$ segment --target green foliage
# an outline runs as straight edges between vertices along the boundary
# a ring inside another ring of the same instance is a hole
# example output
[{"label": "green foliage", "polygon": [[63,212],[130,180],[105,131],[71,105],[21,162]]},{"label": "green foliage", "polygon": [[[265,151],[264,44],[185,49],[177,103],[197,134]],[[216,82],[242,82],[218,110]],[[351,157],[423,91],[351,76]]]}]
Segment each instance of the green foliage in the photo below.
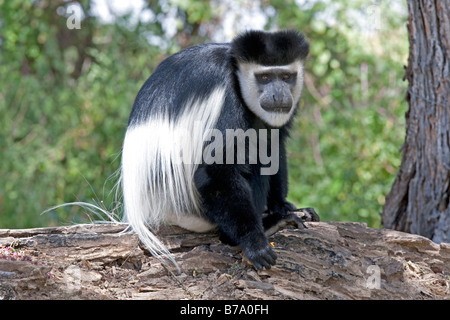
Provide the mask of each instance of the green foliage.
[{"label": "green foliage", "polygon": [[[74,201],[101,202],[112,211],[115,204],[110,193],[115,182],[113,174],[119,168],[121,146],[131,106],[140,87],[158,63],[167,55],[187,46],[206,41],[217,26],[221,13],[218,7],[199,0],[148,1],[147,8],[155,17],[147,23],[133,21],[131,15],[119,16],[113,24],[103,24],[90,14],[91,0],[79,1],[85,15],[81,23],[81,29],[68,30],[60,1],[0,0],[0,153],[0,228],[30,227],[89,221],[79,208],[69,207],[41,216],[42,211],[54,205]],[[268,16],[267,27],[295,28],[305,33],[311,42],[311,53],[307,63],[304,93],[298,115],[289,145],[290,187],[289,199],[300,206],[313,206],[324,220],[366,221],[370,226],[379,226],[379,214],[400,162],[400,147],[404,139],[405,83],[401,81],[407,52],[407,40],[404,16],[387,7],[389,3],[377,2],[376,10],[382,10],[382,25],[362,33],[357,20],[351,18],[351,11],[375,20],[371,6],[362,1],[312,1],[298,6],[294,0],[264,1],[266,12],[275,12]],[[176,34],[172,37],[166,36],[163,22],[175,12]]]},{"label": "green foliage", "polygon": [[[35,46],[41,37],[27,30],[27,25],[32,30],[32,26],[22,20],[15,20],[16,8],[10,8],[16,2],[28,13],[27,18],[31,21],[38,16],[41,24],[53,29],[53,21],[56,10],[45,12],[47,16],[24,1],[5,1],[0,9],[0,21],[8,20],[10,24],[0,30],[0,35],[8,49],[10,38],[3,36],[17,29],[21,33],[34,35],[16,44],[18,52],[2,50],[0,74],[9,76],[0,78],[0,122],[0,148],[3,159],[0,163],[0,227],[26,227],[85,221],[90,221],[74,207],[69,207],[61,212],[39,215],[46,209],[54,205],[75,201],[104,201],[107,206],[113,205],[110,192],[114,182],[103,185],[119,166],[121,146],[131,106],[142,83],[149,75],[157,62],[147,56],[158,57],[158,50],[147,43],[136,30],[129,30],[117,24],[92,27],[92,45],[79,51],[75,44],[66,47],[45,42],[41,44],[42,48],[49,46],[56,51],[50,55],[57,60],[49,64],[39,62],[49,60],[49,56],[44,53],[42,59],[30,59],[27,50],[19,50],[21,46],[26,48]],[[70,71],[75,69],[79,54],[85,55],[82,68],[87,68],[75,80]],[[59,17],[62,21],[62,32],[69,32],[65,27],[65,17]],[[70,37],[63,41],[70,44]],[[58,69],[54,65],[65,66]],[[76,34],[79,30],[70,30]],[[59,38],[56,31],[54,37]]]}]

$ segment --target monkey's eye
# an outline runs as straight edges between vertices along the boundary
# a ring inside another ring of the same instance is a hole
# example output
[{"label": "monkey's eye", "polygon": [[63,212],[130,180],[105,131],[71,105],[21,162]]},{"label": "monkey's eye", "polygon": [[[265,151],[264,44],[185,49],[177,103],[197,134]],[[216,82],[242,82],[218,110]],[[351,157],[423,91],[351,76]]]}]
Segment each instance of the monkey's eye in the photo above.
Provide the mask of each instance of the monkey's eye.
[{"label": "monkey's eye", "polygon": [[255,75],[255,76],[258,81],[258,82],[262,83],[266,83],[270,81],[271,79],[270,75],[268,74],[259,74]]},{"label": "monkey's eye", "polygon": [[297,74],[295,73],[284,73],[282,74],[281,75],[281,80],[288,83],[292,83],[296,81],[296,78]]}]

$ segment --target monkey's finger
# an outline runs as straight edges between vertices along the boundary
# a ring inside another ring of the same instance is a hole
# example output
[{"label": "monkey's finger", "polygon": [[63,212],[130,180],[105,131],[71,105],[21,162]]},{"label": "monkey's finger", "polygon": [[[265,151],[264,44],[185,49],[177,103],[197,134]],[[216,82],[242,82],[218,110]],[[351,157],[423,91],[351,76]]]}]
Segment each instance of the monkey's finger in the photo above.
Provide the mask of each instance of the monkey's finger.
[{"label": "monkey's finger", "polygon": [[294,211],[292,211],[290,212],[299,216],[305,221],[309,221],[316,222],[320,221],[320,217],[319,216],[314,209],[315,208],[303,208],[297,209]]},{"label": "monkey's finger", "polygon": [[308,208],[299,209],[305,212],[306,212],[310,219],[310,220],[307,221],[319,222],[320,221],[320,217],[319,216],[314,209],[310,207]]},{"label": "monkey's finger", "polygon": [[267,260],[264,258],[262,257],[253,261],[252,262],[253,265],[259,270],[263,270],[263,268],[270,269],[272,264]]},{"label": "monkey's finger", "polygon": [[264,249],[262,253],[254,255],[250,254],[248,253],[250,252],[245,252],[244,256],[253,266],[259,270],[261,270],[265,267],[266,269],[270,269],[272,265],[275,265],[277,257],[277,256],[273,250],[269,247]]}]

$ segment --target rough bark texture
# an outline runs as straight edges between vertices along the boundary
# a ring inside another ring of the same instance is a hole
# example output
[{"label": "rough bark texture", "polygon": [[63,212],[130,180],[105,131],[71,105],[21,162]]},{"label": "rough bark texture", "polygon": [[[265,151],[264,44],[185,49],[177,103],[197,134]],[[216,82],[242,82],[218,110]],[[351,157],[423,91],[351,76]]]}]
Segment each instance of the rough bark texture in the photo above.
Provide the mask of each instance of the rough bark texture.
[{"label": "rough bark texture", "polygon": [[409,109],[406,115],[407,128],[402,160],[400,169],[384,207],[382,221],[385,227],[422,235],[438,242],[450,242],[450,98],[450,0],[408,0],[409,16],[408,26],[410,47],[408,66],[406,70],[406,78],[409,82],[407,97]]},{"label": "rough bark texture", "polygon": [[0,256],[0,299],[249,299],[450,299],[450,244],[443,243],[439,245],[424,237],[391,230],[370,229],[361,223],[341,223],[307,222],[308,229],[299,230],[287,229],[280,231],[271,237],[278,258],[277,263],[271,270],[257,271],[243,261],[240,251],[220,243],[216,234],[195,234],[173,227],[161,230],[160,237],[171,248],[182,272],[178,275],[175,268],[164,268],[159,261],[141,249],[137,237],[133,234],[123,232],[125,225],[78,225],[67,227],[14,230],[0,230],[0,247],[11,246],[25,254],[19,261],[10,261],[8,256]]}]

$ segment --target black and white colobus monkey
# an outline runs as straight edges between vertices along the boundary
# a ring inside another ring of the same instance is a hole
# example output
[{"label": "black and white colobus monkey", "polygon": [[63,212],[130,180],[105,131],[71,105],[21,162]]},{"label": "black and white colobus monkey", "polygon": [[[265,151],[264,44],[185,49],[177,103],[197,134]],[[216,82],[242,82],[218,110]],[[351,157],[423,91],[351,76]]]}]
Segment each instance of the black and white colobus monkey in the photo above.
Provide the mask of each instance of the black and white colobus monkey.
[{"label": "black and white colobus monkey", "polygon": [[[160,224],[172,224],[197,232],[204,232],[217,227],[224,242],[242,247],[246,256],[258,270],[275,264],[276,257],[264,233],[282,220],[295,220],[289,212],[296,208],[287,201],[287,171],[285,141],[302,91],[304,62],[309,50],[309,45],[304,36],[296,31],[287,30],[277,32],[249,31],[237,36],[231,43],[198,45],[184,50],[171,56],[163,61],[139,91],[132,109],[123,147],[121,175],[125,210],[125,220],[138,235],[146,247],[155,255],[169,253],[150,230],[156,230]],[[268,163],[251,157],[252,147],[250,142],[245,144],[245,161],[239,161],[238,142],[225,140],[229,133],[240,129],[245,135],[250,128],[261,138],[277,161],[276,172],[261,174]],[[226,159],[231,161],[221,161],[220,154]],[[270,147],[277,143],[278,150]],[[210,147],[214,142],[215,150]]]}]

